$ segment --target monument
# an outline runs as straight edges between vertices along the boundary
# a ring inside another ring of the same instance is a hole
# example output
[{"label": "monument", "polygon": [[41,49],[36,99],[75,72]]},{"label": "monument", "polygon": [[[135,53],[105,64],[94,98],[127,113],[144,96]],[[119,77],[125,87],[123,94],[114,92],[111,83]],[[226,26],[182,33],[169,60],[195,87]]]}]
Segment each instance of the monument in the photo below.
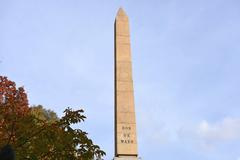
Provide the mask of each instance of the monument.
[{"label": "monument", "polygon": [[130,41],[129,26],[128,17],[121,7],[118,11],[115,21],[114,28],[114,60],[114,90],[115,120],[115,155],[114,160],[138,160],[137,144],[136,125],[134,103],[133,81],[132,78],[132,69],[131,56]]}]

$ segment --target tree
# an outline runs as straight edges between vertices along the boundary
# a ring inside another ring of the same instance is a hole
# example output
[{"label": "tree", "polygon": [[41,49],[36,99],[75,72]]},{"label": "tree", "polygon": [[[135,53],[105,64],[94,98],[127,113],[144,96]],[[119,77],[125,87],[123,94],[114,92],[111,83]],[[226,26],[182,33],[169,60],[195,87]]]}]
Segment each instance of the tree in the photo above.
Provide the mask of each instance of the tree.
[{"label": "tree", "polygon": [[5,77],[0,76],[0,136],[1,138],[0,145],[7,142],[7,144],[12,143],[10,142],[15,143],[16,139],[15,130],[17,128],[17,124],[20,119],[26,116],[29,112],[28,102],[26,93],[25,92],[23,87],[16,88],[16,86],[14,82],[10,81]]},{"label": "tree", "polygon": [[34,105],[30,107],[31,113],[32,114],[36,117],[41,120],[44,120],[50,123],[52,123],[58,121],[59,119],[57,115],[54,111],[47,109],[46,109],[41,105]]},{"label": "tree", "polygon": [[37,159],[46,160],[61,160],[76,159],[84,160],[101,159],[105,154],[105,152],[101,150],[99,146],[94,144],[91,139],[89,139],[86,132],[79,129],[75,129],[71,127],[72,124],[76,124],[84,121],[87,118],[83,115],[84,111],[82,109],[74,111],[70,108],[65,109],[63,117],[57,118],[56,114],[52,111],[46,110],[41,106],[36,106],[32,108],[29,107],[27,97],[23,87],[16,88],[16,84],[5,77],[0,77],[0,148],[8,144],[12,145],[16,153],[16,159],[29,159],[33,160]]}]

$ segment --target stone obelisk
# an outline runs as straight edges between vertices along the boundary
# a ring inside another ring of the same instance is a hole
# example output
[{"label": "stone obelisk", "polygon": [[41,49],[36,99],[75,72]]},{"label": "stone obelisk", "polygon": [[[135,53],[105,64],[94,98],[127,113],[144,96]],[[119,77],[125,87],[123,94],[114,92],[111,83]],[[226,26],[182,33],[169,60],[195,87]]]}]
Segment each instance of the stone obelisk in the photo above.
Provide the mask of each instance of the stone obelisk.
[{"label": "stone obelisk", "polygon": [[114,47],[115,51],[114,58],[115,88],[115,132],[115,155],[114,160],[137,160],[138,155],[137,148],[136,123],[135,117],[134,100],[132,73],[131,53],[130,46],[130,41],[129,26],[128,17],[121,7],[118,11],[115,21],[114,32],[115,45]]}]

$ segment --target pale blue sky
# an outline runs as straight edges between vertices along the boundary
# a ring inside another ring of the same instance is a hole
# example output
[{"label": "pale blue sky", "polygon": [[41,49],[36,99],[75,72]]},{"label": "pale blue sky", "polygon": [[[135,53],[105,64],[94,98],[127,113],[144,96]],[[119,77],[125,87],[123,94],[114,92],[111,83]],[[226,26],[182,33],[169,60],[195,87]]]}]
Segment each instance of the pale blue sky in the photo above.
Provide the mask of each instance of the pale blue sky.
[{"label": "pale blue sky", "polygon": [[240,160],[240,76],[239,72],[240,64],[240,1],[236,0],[128,0],[90,0],[86,1],[76,0],[0,0],[0,74],[7,76],[19,86],[24,86],[29,96],[30,104],[41,104],[61,115],[65,107],[84,108],[87,119],[86,123],[80,126],[88,131],[90,137],[106,151],[107,155],[105,159],[109,160],[114,156],[113,127],[113,29],[114,19],[118,8],[122,6],[130,18],[134,86],[137,121],[139,153],[143,160]]}]

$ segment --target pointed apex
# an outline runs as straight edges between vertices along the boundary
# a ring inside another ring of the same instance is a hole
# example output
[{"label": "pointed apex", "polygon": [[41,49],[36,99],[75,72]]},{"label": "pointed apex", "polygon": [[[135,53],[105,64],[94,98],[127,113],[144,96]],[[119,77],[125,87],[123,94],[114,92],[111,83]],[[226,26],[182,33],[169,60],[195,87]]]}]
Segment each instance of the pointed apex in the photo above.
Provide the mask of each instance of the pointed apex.
[{"label": "pointed apex", "polygon": [[117,13],[117,16],[127,16],[125,12],[122,7],[120,7]]},{"label": "pointed apex", "polygon": [[126,13],[125,12],[122,7],[120,7],[117,13],[117,14],[116,18],[123,17],[128,17]]}]

